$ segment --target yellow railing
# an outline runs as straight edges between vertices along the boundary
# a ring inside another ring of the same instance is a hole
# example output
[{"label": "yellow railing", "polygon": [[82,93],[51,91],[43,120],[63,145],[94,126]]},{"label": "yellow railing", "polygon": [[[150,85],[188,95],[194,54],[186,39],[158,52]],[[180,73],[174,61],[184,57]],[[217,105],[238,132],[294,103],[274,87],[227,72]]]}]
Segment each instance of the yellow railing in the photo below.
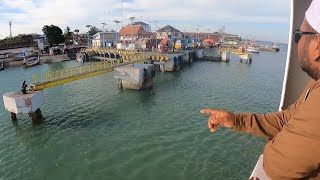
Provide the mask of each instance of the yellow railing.
[{"label": "yellow railing", "polygon": [[113,63],[106,62],[102,62],[94,63],[87,65],[83,66],[79,66],[71,68],[67,68],[59,70],[54,71],[50,71],[46,72],[43,76],[39,76],[36,74],[33,75],[33,83],[37,83],[39,79],[38,78],[38,77],[42,78],[39,80],[46,81],[52,81],[69,78],[75,76],[77,76],[83,74],[88,74],[93,72],[100,71],[107,69],[113,66],[121,64],[119,59],[117,62],[111,62]]},{"label": "yellow railing", "polygon": [[122,55],[130,55],[139,54],[143,54],[144,52],[136,50],[125,50],[111,49],[107,49],[95,47],[95,48],[86,49],[85,51],[88,52],[98,52],[102,53],[100,52],[105,53],[114,53]]}]

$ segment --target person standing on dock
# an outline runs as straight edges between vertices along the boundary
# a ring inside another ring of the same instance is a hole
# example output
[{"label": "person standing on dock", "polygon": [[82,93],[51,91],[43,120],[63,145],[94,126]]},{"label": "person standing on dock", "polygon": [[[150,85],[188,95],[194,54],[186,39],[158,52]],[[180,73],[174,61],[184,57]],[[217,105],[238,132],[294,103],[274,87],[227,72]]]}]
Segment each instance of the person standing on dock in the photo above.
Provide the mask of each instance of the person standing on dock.
[{"label": "person standing on dock", "polygon": [[27,91],[26,90],[27,86],[26,81],[23,81],[22,86],[22,90],[21,90],[23,94],[27,94]]},{"label": "person standing on dock", "polygon": [[233,113],[222,110],[208,109],[204,109],[199,112],[210,115],[208,122],[208,126],[211,132],[215,132],[217,128],[221,126],[232,129],[232,131],[243,132],[263,137],[269,138],[270,141],[266,144],[263,155],[263,167],[268,177],[272,179],[307,179],[311,178],[320,179],[320,115],[319,111],[320,107],[320,0],[313,0],[305,14],[305,18],[299,30],[294,31],[294,37],[295,41],[298,45],[298,54],[301,68],[313,79],[308,84],[298,100],[285,110],[266,114],[240,113]]}]

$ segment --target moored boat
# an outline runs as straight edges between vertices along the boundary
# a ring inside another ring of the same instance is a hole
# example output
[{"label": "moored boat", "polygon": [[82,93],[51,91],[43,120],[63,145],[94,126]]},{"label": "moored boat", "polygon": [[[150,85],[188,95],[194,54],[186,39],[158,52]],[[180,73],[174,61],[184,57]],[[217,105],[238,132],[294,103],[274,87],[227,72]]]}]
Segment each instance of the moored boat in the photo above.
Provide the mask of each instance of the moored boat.
[{"label": "moored boat", "polygon": [[260,48],[257,44],[256,46],[256,42],[254,38],[253,41],[252,39],[246,48],[247,53],[248,52],[255,53],[259,53],[260,52]]},{"label": "moored boat", "polygon": [[276,52],[279,52],[280,50],[280,48],[276,45],[278,44],[274,43],[273,44],[271,47],[272,50]]},{"label": "moored boat", "polygon": [[85,56],[82,52],[78,52],[77,54],[76,52],[76,61],[80,62],[84,62],[85,58]]},{"label": "moored boat", "polygon": [[246,52],[259,53],[260,49],[259,47],[255,45],[256,46],[251,46],[253,45],[249,46],[248,46],[246,50],[248,51]]},{"label": "moored boat", "polygon": [[31,53],[30,54],[26,54],[24,57],[24,62],[23,64],[24,68],[25,68],[37,65],[40,63],[40,59],[39,54]]}]

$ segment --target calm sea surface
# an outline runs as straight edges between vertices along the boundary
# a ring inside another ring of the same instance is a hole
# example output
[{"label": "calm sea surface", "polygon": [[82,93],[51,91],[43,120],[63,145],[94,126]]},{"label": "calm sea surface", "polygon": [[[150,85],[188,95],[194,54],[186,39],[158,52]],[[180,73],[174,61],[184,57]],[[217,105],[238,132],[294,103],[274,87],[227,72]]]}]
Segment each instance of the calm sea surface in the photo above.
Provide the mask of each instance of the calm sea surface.
[{"label": "calm sea surface", "polygon": [[[122,90],[117,89],[117,81],[112,73],[105,74],[81,80],[44,90],[46,101],[41,107],[42,114],[46,117],[46,122],[40,125],[32,125],[27,115],[18,115],[18,124],[12,124],[9,113],[5,110],[2,101],[0,105],[0,180],[15,179],[50,179],[54,180],[73,179],[81,180],[96,179],[120,179],[190,180],[225,179],[247,179],[264,147],[266,140],[249,135],[231,132],[230,130],[221,128],[214,134],[210,134],[207,127],[207,116],[199,113],[201,108],[218,108],[238,112],[245,112],[264,113],[277,111],[279,105],[286,57],[287,45],[280,45],[281,53],[267,53],[263,52],[254,56],[254,60],[251,65],[239,63],[239,58],[233,55],[230,63],[221,63],[200,61],[184,67],[180,72],[156,74],[153,90],[140,91]],[[10,91],[20,90],[21,81],[26,80],[30,83],[33,74],[81,65],[74,61],[38,66],[26,69],[20,68],[13,68],[0,72],[0,94]]]}]

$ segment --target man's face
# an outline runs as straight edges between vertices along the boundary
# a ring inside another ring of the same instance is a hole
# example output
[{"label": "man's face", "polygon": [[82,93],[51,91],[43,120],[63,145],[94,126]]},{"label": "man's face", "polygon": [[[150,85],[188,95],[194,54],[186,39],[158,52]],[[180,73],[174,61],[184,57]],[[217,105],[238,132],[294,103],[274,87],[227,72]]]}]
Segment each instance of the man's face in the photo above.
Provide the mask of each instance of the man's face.
[{"label": "man's face", "polygon": [[[314,66],[314,61],[313,63],[310,59],[310,52],[311,54],[310,47],[311,39],[315,37],[312,35],[302,35],[300,41],[299,39],[298,48],[298,54],[300,65],[303,71],[307,73],[310,77],[316,80],[318,80],[320,74],[318,69]],[[300,31],[305,32],[310,32],[310,25],[308,24],[306,20],[304,20],[300,28]]]}]

